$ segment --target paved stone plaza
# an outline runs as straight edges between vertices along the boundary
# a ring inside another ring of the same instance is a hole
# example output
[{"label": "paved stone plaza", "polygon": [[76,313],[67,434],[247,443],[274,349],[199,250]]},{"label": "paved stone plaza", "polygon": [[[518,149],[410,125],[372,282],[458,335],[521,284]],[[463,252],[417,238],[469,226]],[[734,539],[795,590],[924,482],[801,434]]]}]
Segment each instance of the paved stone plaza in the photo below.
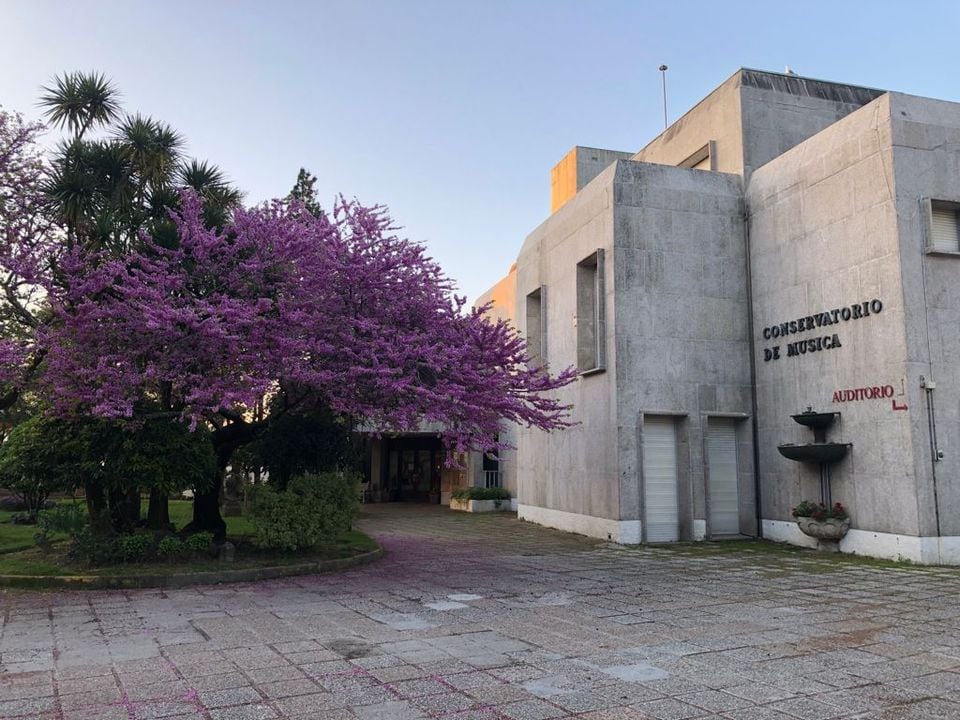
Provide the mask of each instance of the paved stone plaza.
[{"label": "paved stone plaza", "polygon": [[572,717],[594,720],[720,718],[736,720],[859,718],[960,718],[960,571],[923,568],[888,568],[742,544],[732,547],[621,548],[519,522],[511,515],[467,516],[440,507],[366,506],[361,527],[379,538],[389,553],[385,560],[342,573],[263,583],[163,591],[67,593],[8,593],[2,596],[4,622],[0,650],[0,717],[100,720],[179,717],[241,720],[252,718],[519,720]]}]

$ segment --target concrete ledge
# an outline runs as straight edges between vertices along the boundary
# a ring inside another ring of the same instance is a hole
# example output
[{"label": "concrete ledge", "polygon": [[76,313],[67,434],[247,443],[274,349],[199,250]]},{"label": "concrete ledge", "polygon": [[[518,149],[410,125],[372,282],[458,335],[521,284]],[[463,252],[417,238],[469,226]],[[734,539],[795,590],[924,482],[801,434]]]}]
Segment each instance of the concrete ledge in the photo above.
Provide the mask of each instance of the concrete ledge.
[{"label": "concrete ledge", "polygon": [[380,547],[374,550],[351,557],[286,565],[165,575],[151,575],[147,574],[122,576],[112,575],[107,576],[87,575],[64,576],[24,575],[0,575],[0,587],[36,589],[128,589],[162,587],[176,588],[197,585],[243,582],[254,582],[264,580],[328,572],[366,564],[383,556],[384,550]]},{"label": "concrete ledge", "polygon": [[[841,552],[882,559],[911,562],[926,565],[960,565],[960,536],[915,536],[856,529],[851,529],[839,544]],[[803,534],[794,522],[763,519],[763,538],[816,549],[818,541]]]},{"label": "concrete ledge", "polygon": [[527,505],[519,504],[517,509],[519,519],[565,531],[625,544],[639,544],[641,540],[641,520],[615,520]]},{"label": "concrete ledge", "polygon": [[795,522],[763,519],[762,521],[763,539],[779,542],[785,542],[793,545],[815,549],[819,546],[816,539],[809,537],[802,533]]}]

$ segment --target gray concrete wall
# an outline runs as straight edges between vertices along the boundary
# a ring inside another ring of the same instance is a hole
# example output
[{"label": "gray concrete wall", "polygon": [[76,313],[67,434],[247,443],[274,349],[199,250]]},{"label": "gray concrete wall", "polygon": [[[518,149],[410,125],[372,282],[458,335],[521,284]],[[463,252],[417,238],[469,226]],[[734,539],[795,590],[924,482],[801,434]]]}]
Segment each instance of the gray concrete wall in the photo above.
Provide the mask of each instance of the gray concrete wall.
[{"label": "gray concrete wall", "polygon": [[789,75],[746,69],[740,69],[634,156],[634,160],[678,166],[710,141],[715,141],[715,154],[711,169],[748,177],[756,169],[881,95],[883,91]]},{"label": "gray concrete wall", "polygon": [[581,190],[603,171],[618,160],[629,159],[633,153],[627,152],[581,146],[576,146],[576,179],[577,191]]},{"label": "gray concrete wall", "polygon": [[748,178],[753,171],[883,94],[884,91],[794,76],[743,69],[738,74],[742,133],[743,137],[742,174]]},{"label": "gray concrete wall", "polygon": [[[561,401],[572,405],[576,426],[552,433],[517,428],[519,493],[520,503],[548,509],[617,520],[619,513],[617,449],[615,397],[616,362],[612,345],[613,333],[606,332],[607,371],[583,376],[557,393]],[[607,252],[605,294],[608,328],[612,320],[613,296],[616,290],[609,253],[613,250],[613,184],[615,168],[610,166],[526,238],[517,261],[517,319],[525,333],[526,314],[522,306],[528,293],[546,285],[547,364],[555,371],[577,364],[576,274],[577,263],[602,248]]]},{"label": "gray concrete wall", "polygon": [[[777,444],[812,442],[812,433],[789,418],[810,406],[819,411],[840,411],[843,419],[828,434],[831,441],[854,443],[851,453],[833,470],[833,498],[848,506],[854,528],[913,535],[919,532],[912,433],[920,410],[908,380],[905,314],[892,157],[889,96],[882,96],[755,171],[746,190],[753,264],[753,293],[757,370],[757,389],[763,518],[790,521],[790,511],[801,499],[819,499],[819,477],[816,467],[792,462],[778,454]],[[883,302],[882,313],[770,340],[763,338],[763,328],[876,298]],[[886,385],[894,387],[898,397],[833,403],[835,390]],[[787,343],[836,333],[843,346],[787,358]],[[781,359],[764,361],[763,350],[779,346]],[[906,412],[892,409],[893,399],[910,407]]]},{"label": "gray concrete wall", "polygon": [[[617,365],[616,394],[621,519],[642,519],[642,414],[677,415],[680,443],[681,537],[692,538],[696,519],[705,522],[708,517],[704,444],[710,414],[747,418],[752,413],[745,255],[741,179],[735,175],[636,162],[617,162],[614,184],[614,226],[615,344]],[[755,533],[751,435],[747,428],[740,435],[741,532]]]},{"label": "gray concrete wall", "polygon": [[[908,399],[911,406],[912,433],[921,535],[960,536],[960,256],[926,253],[928,199],[960,201],[960,104],[894,94],[890,98],[897,221],[906,313]],[[931,394],[936,418],[938,445],[944,454],[942,461],[933,462],[926,411],[929,400],[920,386],[920,375],[935,380],[936,388]],[[936,504],[934,496],[934,470],[936,474]],[[939,508],[939,532],[937,526],[937,503]]]},{"label": "gray concrete wall", "polygon": [[673,123],[663,132],[632,157],[636,161],[677,166],[698,151],[710,141],[715,141],[715,155],[712,168],[720,172],[741,174],[743,165],[743,137],[740,119],[739,70],[715,90]]}]

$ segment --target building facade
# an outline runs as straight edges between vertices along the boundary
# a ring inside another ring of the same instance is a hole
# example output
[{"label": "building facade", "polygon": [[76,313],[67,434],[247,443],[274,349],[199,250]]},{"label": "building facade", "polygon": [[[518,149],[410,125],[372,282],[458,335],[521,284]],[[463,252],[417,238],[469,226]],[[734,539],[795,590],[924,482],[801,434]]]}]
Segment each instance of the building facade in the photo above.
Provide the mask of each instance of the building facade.
[{"label": "building facade", "polygon": [[[816,543],[799,531],[790,510],[802,500],[819,500],[825,473],[828,495],[848,508],[852,527],[840,545],[843,551],[927,563],[960,563],[960,223],[960,104],[774,73],[741,69],[644,148],[634,153],[575,147],[552,172],[552,214],[527,237],[509,274],[484,297],[527,338],[533,362],[579,369],[579,379],[558,393],[573,409],[574,427],[555,433],[512,427],[515,452],[500,459],[516,493],[520,518],[623,543],[658,542],[753,535],[800,544]],[[791,417],[807,411],[837,414],[827,439],[842,454],[828,465],[793,461],[780,452],[825,442]]]}]

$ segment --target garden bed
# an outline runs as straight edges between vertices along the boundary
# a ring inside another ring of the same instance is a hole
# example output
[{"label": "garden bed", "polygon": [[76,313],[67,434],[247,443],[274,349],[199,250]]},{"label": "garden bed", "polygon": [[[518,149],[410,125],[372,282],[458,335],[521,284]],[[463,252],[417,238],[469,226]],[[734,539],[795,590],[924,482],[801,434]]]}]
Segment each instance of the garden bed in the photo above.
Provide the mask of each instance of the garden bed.
[{"label": "garden bed", "polygon": [[511,496],[508,490],[503,488],[465,487],[453,491],[449,505],[451,510],[475,513],[505,511],[511,510]]},{"label": "garden bed", "polygon": [[[325,572],[368,562],[381,556],[383,551],[371,538],[357,531],[344,532],[334,541],[318,546],[312,550],[297,553],[261,550],[253,546],[254,525],[249,518],[241,516],[225,517],[228,539],[235,547],[235,558],[230,562],[210,558],[204,553],[192,553],[175,560],[165,559],[87,567],[79,565],[67,558],[68,542],[66,536],[53,535],[48,549],[36,547],[33,536],[38,530],[37,525],[17,525],[9,521],[10,512],[0,513],[0,587],[51,588],[91,588],[179,587],[189,585],[252,581],[281,577]],[[170,501],[170,521],[177,527],[186,526],[192,515],[192,504],[188,501]],[[69,499],[63,503],[77,502]]]},{"label": "garden bed", "polygon": [[383,550],[370,538],[355,530],[343,535],[334,542],[301,555],[255,552],[245,555],[240,543],[236,561],[228,563],[216,560],[169,563],[122,564],[96,568],[79,568],[67,562],[64,548],[59,545],[47,553],[35,548],[0,555],[0,586],[10,587],[51,589],[78,588],[98,589],[107,588],[181,587],[189,585],[255,581],[274,578],[326,572],[369,562],[382,556]]}]

